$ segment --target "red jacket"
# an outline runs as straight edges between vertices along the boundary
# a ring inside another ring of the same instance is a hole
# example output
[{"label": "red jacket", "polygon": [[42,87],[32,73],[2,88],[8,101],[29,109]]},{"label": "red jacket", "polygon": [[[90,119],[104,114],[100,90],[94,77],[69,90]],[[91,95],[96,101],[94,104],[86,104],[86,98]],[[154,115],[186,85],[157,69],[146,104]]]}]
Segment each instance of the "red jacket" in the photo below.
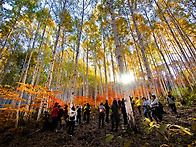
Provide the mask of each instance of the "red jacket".
[{"label": "red jacket", "polygon": [[52,117],[58,117],[58,113],[59,109],[58,107],[54,107],[52,111]]}]

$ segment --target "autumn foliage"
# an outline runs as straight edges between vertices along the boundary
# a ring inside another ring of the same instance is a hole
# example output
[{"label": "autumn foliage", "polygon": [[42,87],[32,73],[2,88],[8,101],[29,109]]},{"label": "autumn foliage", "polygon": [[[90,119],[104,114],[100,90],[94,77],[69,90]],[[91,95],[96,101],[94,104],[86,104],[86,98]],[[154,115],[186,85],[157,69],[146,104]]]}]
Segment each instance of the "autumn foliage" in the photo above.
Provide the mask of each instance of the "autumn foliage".
[{"label": "autumn foliage", "polygon": [[[57,91],[52,91],[47,89],[40,86],[34,86],[27,84],[22,83],[18,83],[18,86],[12,87],[8,85],[3,85],[5,86],[0,85],[0,98],[3,102],[3,103],[0,109],[1,111],[1,117],[0,121],[1,125],[7,125],[7,122],[14,122],[17,120],[16,116],[16,112],[18,111],[20,112],[20,116],[25,116],[24,114],[29,117],[32,113],[37,113],[37,110],[40,106],[41,99],[47,99],[48,101],[48,108],[49,108],[53,107],[54,103],[58,103],[61,105],[65,105],[64,101],[57,98],[57,94],[63,92]],[[27,98],[30,94],[31,97],[30,104],[27,104]],[[20,96],[23,92],[24,97],[22,98],[20,98]],[[21,102],[21,104],[18,108],[19,102]]]}]

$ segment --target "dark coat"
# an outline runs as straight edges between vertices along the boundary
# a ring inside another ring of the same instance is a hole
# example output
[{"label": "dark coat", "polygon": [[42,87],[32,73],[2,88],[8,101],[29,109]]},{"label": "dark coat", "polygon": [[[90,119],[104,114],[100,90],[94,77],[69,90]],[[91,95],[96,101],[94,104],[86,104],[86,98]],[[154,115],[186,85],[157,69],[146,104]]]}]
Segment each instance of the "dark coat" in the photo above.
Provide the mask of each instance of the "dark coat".
[{"label": "dark coat", "polygon": [[118,109],[118,105],[116,104],[112,104],[111,108],[112,112],[112,116],[111,117],[112,121],[119,121],[119,116]]},{"label": "dark coat", "polygon": [[106,110],[106,113],[109,113],[109,110],[110,108],[107,102],[106,104],[105,102],[104,106]]}]

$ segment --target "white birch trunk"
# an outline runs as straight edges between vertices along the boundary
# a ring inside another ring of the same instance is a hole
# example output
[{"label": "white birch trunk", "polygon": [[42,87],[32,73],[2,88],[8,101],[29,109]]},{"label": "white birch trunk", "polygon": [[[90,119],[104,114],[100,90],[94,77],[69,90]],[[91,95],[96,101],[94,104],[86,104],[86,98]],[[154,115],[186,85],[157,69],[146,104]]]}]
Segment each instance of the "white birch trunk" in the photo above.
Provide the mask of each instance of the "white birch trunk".
[{"label": "white birch trunk", "polygon": [[106,58],[105,60],[106,56],[105,53],[106,55],[105,42],[104,32],[102,33],[103,35],[103,43],[104,57],[104,66],[105,80],[105,86],[106,96],[106,100],[108,100],[108,83],[107,80],[108,82],[107,77],[107,73],[106,62]]},{"label": "white birch trunk", "polygon": [[100,63],[100,61],[98,67],[99,65],[99,67],[100,80],[99,84],[100,82],[100,84],[99,88],[100,86],[99,90],[100,88],[100,93],[98,94],[103,94],[103,88],[102,75]]},{"label": "white birch trunk", "polygon": [[163,13],[160,7],[156,1],[157,0],[154,0],[154,1],[158,8],[166,23],[172,35],[180,50],[183,57],[187,64],[188,68],[192,74],[193,76],[194,82],[196,85],[196,75],[194,73],[194,68],[190,65],[189,60],[188,61],[186,54],[185,56],[185,52],[184,52],[182,47],[181,46],[174,33],[170,26]]},{"label": "white birch trunk", "polygon": [[[117,59],[120,73],[121,76],[124,73],[123,60],[122,52],[120,48],[119,38],[118,37],[118,33],[117,31],[115,19],[113,5],[113,0],[110,0],[110,5],[111,15],[112,21],[112,25],[114,36],[116,48],[117,55]],[[131,126],[135,131],[136,129],[135,119],[134,116],[133,111],[131,106],[130,99],[128,93],[128,92],[126,89],[125,92],[126,90],[125,101],[126,108],[128,119],[129,124],[133,126]]]},{"label": "white birch trunk", "polygon": [[89,58],[88,60],[89,56],[88,58],[89,51],[88,40],[87,41],[87,55],[86,59],[87,57],[86,62],[87,62],[86,65],[87,65],[86,70],[86,96],[89,97],[89,85],[88,78],[89,80],[88,67],[89,62],[88,64]]},{"label": "white birch trunk", "polygon": [[80,27],[78,38],[77,45],[76,53],[75,64],[75,68],[73,74],[73,78],[71,90],[70,103],[70,109],[73,105],[73,99],[75,95],[74,90],[75,87],[74,86],[76,81],[77,71],[78,62],[80,45],[81,36],[83,24],[84,12],[84,8],[85,10],[84,5],[84,0],[83,0],[83,4],[82,15]]},{"label": "white birch trunk", "polygon": [[95,54],[94,61],[95,75],[95,91],[94,95],[95,103],[95,108],[97,105],[97,94],[98,96],[97,89],[97,57],[96,56],[97,52],[95,47]]},{"label": "white birch trunk", "polygon": [[[56,52],[57,47],[58,43],[61,30],[61,29],[63,22],[64,13],[65,11],[66,2],[65,0],[62,12],[60,18],[60,24],[59,22],[58,30],[56,36],[56,40],[54,45],[54,49],[52,54],[51,63],[50,61],[50,66],[47,79],[45,84],[45,88],[50,89],[50,87],[52,79],[52,75],[53,71],[54,63]],[[48,99],[44,100],[44,108],[43,112],[44,110],[45,112],[48,107],[47,100]],[[40,107],[39,110],[37,120],[40,119],[41,114],[41,110],[40,109],[42,109],[42,105],[40,103]]]},{"label": "white birch trunk", "polygon": [[86,88],[85,83],[86,85],[85,78],[85,65],[84,67],[85,63],[84,56],[83,57],[83,73],[84,71],[83,80],[83,96],[86,96],[85,86]]}]

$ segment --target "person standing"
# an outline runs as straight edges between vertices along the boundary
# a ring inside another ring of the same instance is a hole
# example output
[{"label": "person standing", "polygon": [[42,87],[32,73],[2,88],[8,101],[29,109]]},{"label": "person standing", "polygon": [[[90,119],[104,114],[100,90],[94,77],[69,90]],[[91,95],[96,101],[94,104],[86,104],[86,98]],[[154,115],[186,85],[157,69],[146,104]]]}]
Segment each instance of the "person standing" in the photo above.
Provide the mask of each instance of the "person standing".
[{"label": "person standing", "polygon": [[150,118],[151,121],[153,121],[151,116],[150,109],[150,102],[144,97],[142,98],[143,102],[144,114],[144,115],[146,118]]},{"label": "person standing", "polygon": [[82,107],[83,106],[79,105],[77,107],[77,123],[80,124],[81,124],[81,119],[82,111]]},{"label": "person standing", "polygon": [[87,122],[88,124],[90,121],[90,116],[91,108],[89,103],[87,103],[86,110]]},{"label": "person standing", "polygon": [[63,113],[63,109],[59,104],[58,107],[59,109],[58,114],[58,121],[60,125],[60,130],[62,130],[62,121]]},{"label": "person standing", "polygon": [[170,94],[172,93],[168,92],[168,95],[166,99],[167,99],[169,106],[175,114],[176,113],[177,113],[175,102],[176,98],[172,95]]},{"label": "person standing", "polygon": [[119,108],[117,104],[117,102],[118,101],[114,100],[112,105],[111,108],[112,112],[111,117],[112,123],[112,127],[111,131],[113,131],[114,127],[114,122],[116,125],[115,131],[117,132],[118,130],[119,116],[118,110]]},{"label": "person standing", "polygon": [[109,112],[110,108],[108,104],[108,100],[106,100],[106,104],[105,102],[104,106],[106,110],[106,120],[105,120],[108,124],[109,122]]},{"label": "person standing", "polygon": [[68,105],[65,105],[64,109],[64,113],[63,116],[64,114],[64,119],[67,127],[68,125],[68,117],[69,119],[68,110]]},{"label": "person standing", "polygon": [[121,107],[121,104],[122,100],[121,102],[120,98],[118,98],[118,106]]},{"label": "person standing", "polygon": [[127,125],[127,116],[125,104],[124,99],[122,99],[121,105],[121,109],[123,116],[124,121],[124,125]]},{"label": "person standing", "polygon": [[73,106],[70,111],[69,116],[69,127],[68,132],[70,135],[71,137],[74,133],[74,128],[77,114],[76,110],[75,112],[75,107]]},{"label": "person standing", "polygon": [[134,106],[135,102],[134,103],[134,98],[129,96],[132,108],[133,110]]},{"label": "person standing", "polygon": [[58,103],[55,103],[54,107],[52,111],[52,128],[53,130],[57,129],[58,123],[58,111],[59,113]]},{"label": "person standing", "polygon": [[136,102],[135,102],[140,115],[141,115],[141,103],[139,98],[137,96],[136,98]]},{"label": "person standing", "polygon": [[83,111],[83,120],[87,121],[86,120],[86,110],[87,106],[88,105],[84,104]]},{"label": "person standing", "polygon": [[155,95],[152,95],[151,98],[151,105],[152,109],[151,107],[152,113],[152,115],[154,119],[158,122],[158,121],[162,121],[162,112],[159,106],[159,102]]},{"label": "person standing", "polygon": [[105,109],[106,111],[105,106],[104,108],[102,101],[98,109],[99,113],[99,129],[102,122],[102,129],[104,126],[104,121]]}]

